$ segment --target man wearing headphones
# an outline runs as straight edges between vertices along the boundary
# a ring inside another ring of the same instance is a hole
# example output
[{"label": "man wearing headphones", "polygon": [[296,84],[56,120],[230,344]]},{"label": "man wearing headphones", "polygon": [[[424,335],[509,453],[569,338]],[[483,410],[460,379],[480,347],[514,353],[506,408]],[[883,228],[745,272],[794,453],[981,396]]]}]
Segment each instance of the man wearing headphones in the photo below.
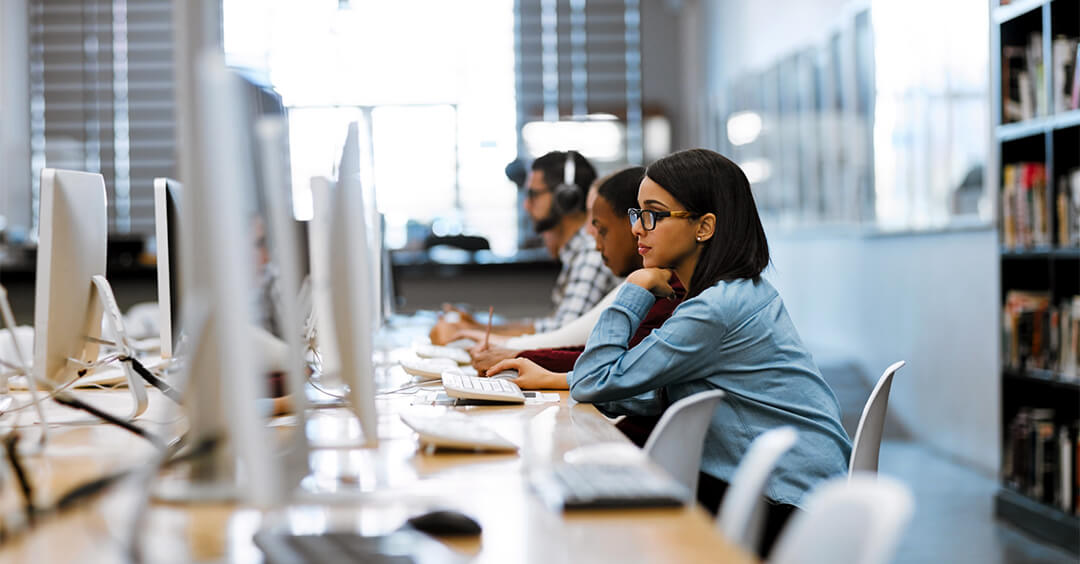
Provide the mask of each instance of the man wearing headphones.
[{"label": "man wearing headphones", "polygon": [[587,231],[585,198],[590,185],[596,178],[595,170],[583,156],[574,151],[552,151],[536,159],[526,180],[524,208],[534,223],[537,232],[542,234],[550,249],[557,249],[557,256],[562,266],[552,293],[555,310],[552,315],[533,321],[533,331],[539,333],[553,330],[578,317],[599,302],[618,282],[613,273],[604,266],[601,254],[595,248],[594,240]]},{"label": "man wearing headphones", "polygon": [[[576,151],[553,151],[535,159],[524,183],[525,195],[524,207],[549,250],[562,264],[552,294],[555,310],[550,316],[523,323],[513,323],[492,329],[494,334],[511,335],[552,331],[577,318],[597,304],[620,280],[604,265],[601,253],[596,250],[594,238],[589,234],[585,201],[589,187],[596,178],[595,168]],[[430,334],[433,343],[442,344],[455,338],[461,330],[485,327],[469,315],[461,315],[459,321],[440,320]]]}]

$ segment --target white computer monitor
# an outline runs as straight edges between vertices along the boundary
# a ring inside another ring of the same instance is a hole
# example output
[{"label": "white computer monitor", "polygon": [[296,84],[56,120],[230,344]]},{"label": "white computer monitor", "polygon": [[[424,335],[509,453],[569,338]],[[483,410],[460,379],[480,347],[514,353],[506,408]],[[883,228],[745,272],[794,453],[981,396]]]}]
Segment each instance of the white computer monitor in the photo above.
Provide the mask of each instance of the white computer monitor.
[{"label": "white computer monitor", "polygon": [[220,53],[209,51],[199,55],[194,74],[196,151],[184,158],[193,165],[194,177],[185,178],[182,233],[183,325],[189,343],[183,370],[186,386],[184,404],[189,423],[188,437],[192,444],[215,439],[220,446],[213,454],[192,462],[186,481],[161,483],[156,495],[172,499],[208,499],[240,497],[263,507],[280,502],[283,491],[260,401],[265,395],[266,383],[251,327],[252,309],[251,297],[255,264],[245,197],[254,191],[252,130],[238,77],[228,70]]},{"label": "white computer monitor", "polygon": [[93,281],[95,275],[105,276],[106,267],[107,229],[105,178],[100,174],[46,168],[41,171],[38,245],[35,287],[34,338],[33,372],[37,381],[46,385],[59,386],[74,378],[79,367],[68,361],[69,357],[88,364],[97,361],[100,346],[93,340],[101,337],[103,305],[96,297]]},{"label": "white computer monitor", "polygon": [[358,187],[363,199],[364,217],[366,225],[368,254],[373,275],[370,287],[370,292],[375,306],[372,310],[376,327],[382,326],[390,315],[389,292],[392,289],[386,286],[387,277],[384,273],[389,264],[389,260],[384,250],[384,218],[379,211],[374,179],[374,156],[372,140],[372,120],[370,112],[366,112],[361,122],[354,122],[350,124],[339,167],[339,179],[349,175],[355,175],[359,183]]},{"label": "white computer monitor", "polygon": [[314,177],[310,180],[313,208],[313,217],[308,223],[308,233],[310,273],[309,281],[318,355],[318,365],[321,372],[327,374],[337,374],[340,370],[340,362],[332,314],[334,309],[330,291],[331,266],[330,243],[330,232],[332,203],[331,196],[335,184],[331,179],[324,177]]},{"label": "white computer monitor", "polygon": [[[35,288],[35,336],[32,372],[35,384],[49,388],[61,386],[80,376],[90,375],[97,365],[104,314],[110,323],[119,349],[131,352],[124,331],[122,316],[105,277],[107,242],[106,196],[103,176],[99,174],[46,168],[41,172],[41,196]],[[129,418],[137,417],[147,409],[148,401],[144,383],[128,363],[123,363],[129,390],[134,399]]]},{"label": "white computer monitor", "polygon": [[158,177],[153,180],[155,211],[155,230],[157,250],[157,271],[160,347],[162,358],[171,358],[180,337],[180,282],[179,271],[180,255],[179,251],[180,237],[180,207],[182,184],[176,180]]},{"label": "white computer monitor", "polygon": [[287,121],[283,116],[272,115],[257,118],[254,125],[257,144],[256,159],[260,181],[257,188],[265,205],[264,213],[268,229],[270,260],[276,264],[281,298],[273,304],[282,323],[282,337],[287,346],[287,357],[283,368],[287,375],[287,387],[298,424],[290,436],[282,465],[283,486],[288,489],[298,484],[309,472],[306,430],[306,347],[301,337],[306,313],[300,306],[301,293],[300,266],[301,247],[293,219],[290,180]]},{"label": "white computer monitor", "polygon": [[337,186],[331,192],[331,212],[329,254],[332,258],[330,273],[330,294],[334,309],[334,325],[341,365],[340,374],[349,389],[348,395],[350,405],[359,419],[365,446],[377,445],[377,419],[375,405],[374,337],[378,302],[372,288],[379,277],[372,261],[368,218],[359,159],[360,141],[357,124],[353,123],[349,127],[340,168]]}]

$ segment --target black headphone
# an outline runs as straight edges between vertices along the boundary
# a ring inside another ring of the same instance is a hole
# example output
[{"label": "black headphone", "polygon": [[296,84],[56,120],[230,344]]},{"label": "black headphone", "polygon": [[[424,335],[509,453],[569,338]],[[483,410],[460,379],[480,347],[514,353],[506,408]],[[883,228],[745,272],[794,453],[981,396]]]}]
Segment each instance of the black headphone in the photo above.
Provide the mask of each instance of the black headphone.
[{"label": "black headphone", "polygon": [[554,200],[553,204],[558,214],[563,215],[575,212],[580,210],[583,197],[583,190],[575,184],[576,174],[575,151],[567,151],[562,182],[553,189],[554,195]]}]

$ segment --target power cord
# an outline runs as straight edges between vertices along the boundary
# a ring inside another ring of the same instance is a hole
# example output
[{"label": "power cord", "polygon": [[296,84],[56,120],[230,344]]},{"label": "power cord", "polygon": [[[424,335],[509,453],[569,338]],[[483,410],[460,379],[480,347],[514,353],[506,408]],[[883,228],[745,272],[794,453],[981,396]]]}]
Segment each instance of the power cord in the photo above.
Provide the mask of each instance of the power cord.
[{"label": "power cord", "polygon": [[61,392],[53,396],[54,401],[66,407],[80,410],[91,414],[107,423],[120,427],[148,441],[160,450],[165,450],[165,444],[155,435],[129,422],[108,413],[82,401],[65,392]]},{"label": "power cord", "polygon": [[[112,473],[78,485],[64,493],[50,507],[40,508],[34,506],[32,485],[17,453],[17,444],[21,437],[16,430],[2,438],[7,457],[15,474],[25,501],[24,511],[20,514],[0,516],[0,544],[27,530],[47,517],[59,515],[82,505],[108,490],[112,486],[136,473],[139,469],[132,469]],[[185,436],[171,444],[156,462],[152,464],[151,475],[157,470],[169,468],[177,464],[202,458],[215,450],[220,442],[218,437],[207,438],[183,455],[176,455],[185,443]]]},{"label": "power cord", "polygon": [[167,397],[177,404],[182,403],[182,394],[155,375],[148,369],[135,357],[125,355],[118,358],[121,362],[127,362],[131,364],[136,373],[146,382],[160,391]]}]

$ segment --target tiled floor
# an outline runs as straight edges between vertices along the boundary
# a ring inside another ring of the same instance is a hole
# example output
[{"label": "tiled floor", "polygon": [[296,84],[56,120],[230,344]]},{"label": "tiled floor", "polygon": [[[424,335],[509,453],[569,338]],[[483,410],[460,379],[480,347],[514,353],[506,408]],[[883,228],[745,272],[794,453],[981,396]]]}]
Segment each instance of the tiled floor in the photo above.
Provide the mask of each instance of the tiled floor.
[{"label": "tiled floor", "polygon": [[915,443],[899,441],[887,441],[881,447],[880,472],[896,477],[912,488],[916,501],[915,515],[900,545],[895,560],[897,564],[936,563],[1018,564],[1023,563],[1056,564],[1075,564],[1079,558],[1035,540],[1021,532],[993,519],[993,496],[997,487],[996,481],[965,466],[946,459]]}]

